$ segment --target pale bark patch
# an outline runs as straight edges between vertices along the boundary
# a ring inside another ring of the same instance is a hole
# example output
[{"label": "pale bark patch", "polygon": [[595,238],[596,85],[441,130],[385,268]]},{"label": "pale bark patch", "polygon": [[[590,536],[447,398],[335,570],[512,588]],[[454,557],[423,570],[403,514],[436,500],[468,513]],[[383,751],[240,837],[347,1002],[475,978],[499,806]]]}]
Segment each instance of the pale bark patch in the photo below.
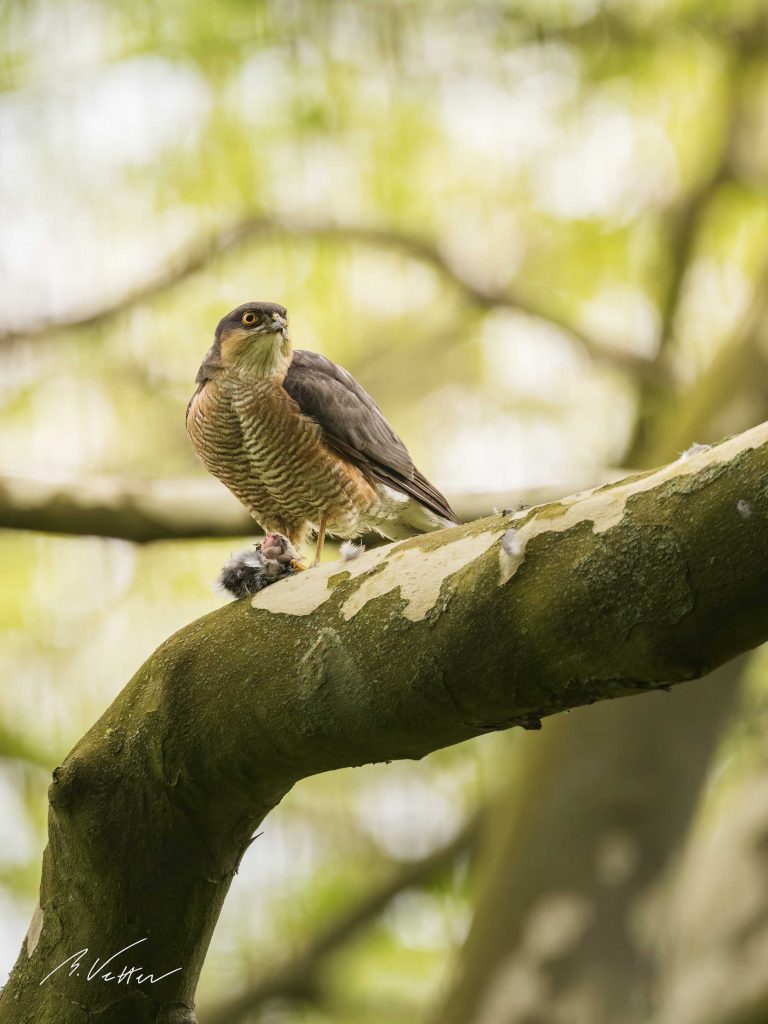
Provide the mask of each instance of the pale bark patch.
[{"label": "pale bark patch", "polygon": [[399,588],[406,605],[402,615],[411,621],[421,621],[436,604],[444,581],[479,557],[495,543],[504,531],[498,528],[470,536],[462,536],[428,552],[416,547],[401,548],[388,546],[364,553],[351,562],[328,563],[287,579],[256,594],[251,602],[252,607],[294,616],[311,614],[333,595],[334,590],[329,585],[332,578],[345,573],[351,579],[360,578],[360,584],[341,606],[344,621],[349,621],[371,600]]},{"label": "pale bark patch", "polygon": [[280,581],[278,584],[265,588],[254,596],[251,603],[254,608],[267,610],[271,612],[297,616],[302,616],[311,614],[333,595],[333,588],[328,585],[331,578],[345,572],[351,579],[373,570],[383,559],[391,556],[392,549],[387,546],[365,552],[352,561],[340,561],[322,564],[307,571]]},{"label": "pale bark patch", "polygon": [[444,581],[482,555],[500,536],[503,531],[496,529],[468,537],[464,536],[431,551],[426,552],[414,547],[392,553],[383,570],[363,580],[360,586],[342,605],[342,615],[348,622],[371,600],[399,588],[401,598],[407,602],[402,614],[411,621],[421,621],[436,604]]},{"label": "pale bark patch", "polygon": [[546,515],[540,516],[528,510],[511,517],[513,522],[518,518],[529,517],[523,525],[510,531],[510,543],[502,544],[499,554],[500,577],[498,585],[504,585],[513,577],[525,559],[526,547],[531,540],[543,534],[565,532],[583,521],[592,521],[594,535],[603,532],[617,525],[623,518],[628,500],[635,495],[650,491],[672,480],[694,475],[711,466],[728,462],[741,452],[758,447],[768,441],[768,424],[761,425],[709,449],[705,449],[669,464],[654,472],[621,484],[575,494],[561,500],[562,512],[559,516]]},{"label": "pale bark patch", "polygon": [[41,935],[44,921],[44,914],[39,904],[35,909],[33,916],[26,935],[26,950],[28,958],[32,956],[36,949]]}]

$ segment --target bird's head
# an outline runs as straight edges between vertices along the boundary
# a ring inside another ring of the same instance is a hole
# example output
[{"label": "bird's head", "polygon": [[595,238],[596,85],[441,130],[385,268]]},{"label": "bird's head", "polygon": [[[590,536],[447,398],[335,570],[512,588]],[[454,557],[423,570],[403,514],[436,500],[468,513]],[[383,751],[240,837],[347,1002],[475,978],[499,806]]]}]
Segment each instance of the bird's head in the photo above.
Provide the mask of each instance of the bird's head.
[{"label": "bird's head", "polygon": [[221,365],[236,367],[256,376],[266,376],[286,370],[291,356],[291,345],[287,330],[287,310],[282,305],[268,302],[249,302],[239,306],[222,318],[216,329],[214,345],[217,349]]}]

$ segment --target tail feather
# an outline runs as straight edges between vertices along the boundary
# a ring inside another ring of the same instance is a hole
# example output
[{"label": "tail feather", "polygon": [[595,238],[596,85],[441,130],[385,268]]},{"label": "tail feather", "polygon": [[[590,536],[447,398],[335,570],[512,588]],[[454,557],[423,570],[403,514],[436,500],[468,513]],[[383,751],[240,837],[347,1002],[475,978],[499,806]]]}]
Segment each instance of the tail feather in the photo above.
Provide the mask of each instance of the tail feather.
[{"label": "tail feather", "polygon": [[377,532],[391,540],[401,540],[457,525],[455,520],[439,515],[412,497],[408,497],[397,516],[375,523],[374,527]]},{"label": "tail feather", "polygon": [[438,529],[446,526],[458,524],[458,518],[446,499],[415,466],[412,477],[408,479],[399,474],[389,471],[377,466],[370,474],[376,480],[409,497],[415,503],[431,513],[441,521],[440,525],[426,528],[427,529]]}]

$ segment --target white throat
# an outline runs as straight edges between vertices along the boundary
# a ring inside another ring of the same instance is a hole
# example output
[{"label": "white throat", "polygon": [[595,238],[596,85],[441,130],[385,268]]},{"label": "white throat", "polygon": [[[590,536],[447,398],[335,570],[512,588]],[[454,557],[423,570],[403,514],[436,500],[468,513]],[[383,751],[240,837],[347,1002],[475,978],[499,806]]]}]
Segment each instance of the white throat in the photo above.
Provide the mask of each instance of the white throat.
[{"label": "white throat", "polygon": [[241,352],[234,368],[242,376],[253,378],[267,378],[275,375],[284,376],[291,361],[292,349],[290,340],[286,333],[280,334],[272,333],[267,335],[254,338]]}]

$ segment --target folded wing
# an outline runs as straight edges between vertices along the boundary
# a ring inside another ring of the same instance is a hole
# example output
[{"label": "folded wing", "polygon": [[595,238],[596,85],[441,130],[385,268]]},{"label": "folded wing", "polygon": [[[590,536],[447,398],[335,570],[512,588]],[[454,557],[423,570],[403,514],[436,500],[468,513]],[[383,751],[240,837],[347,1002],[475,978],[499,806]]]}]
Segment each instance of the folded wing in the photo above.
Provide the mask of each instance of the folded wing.
[{"label": "folded wing", "polygon": [[315,420],[323,430],[326,443],[343,458],[355,465],[368,477],[409,495],[437,515],[453,522],[457,521],[455,514],[444,497],[416,468],[405,445],[389,425],[373,399],[348,372],[320,354],[295,349],[283,386],[305,415]]}]

